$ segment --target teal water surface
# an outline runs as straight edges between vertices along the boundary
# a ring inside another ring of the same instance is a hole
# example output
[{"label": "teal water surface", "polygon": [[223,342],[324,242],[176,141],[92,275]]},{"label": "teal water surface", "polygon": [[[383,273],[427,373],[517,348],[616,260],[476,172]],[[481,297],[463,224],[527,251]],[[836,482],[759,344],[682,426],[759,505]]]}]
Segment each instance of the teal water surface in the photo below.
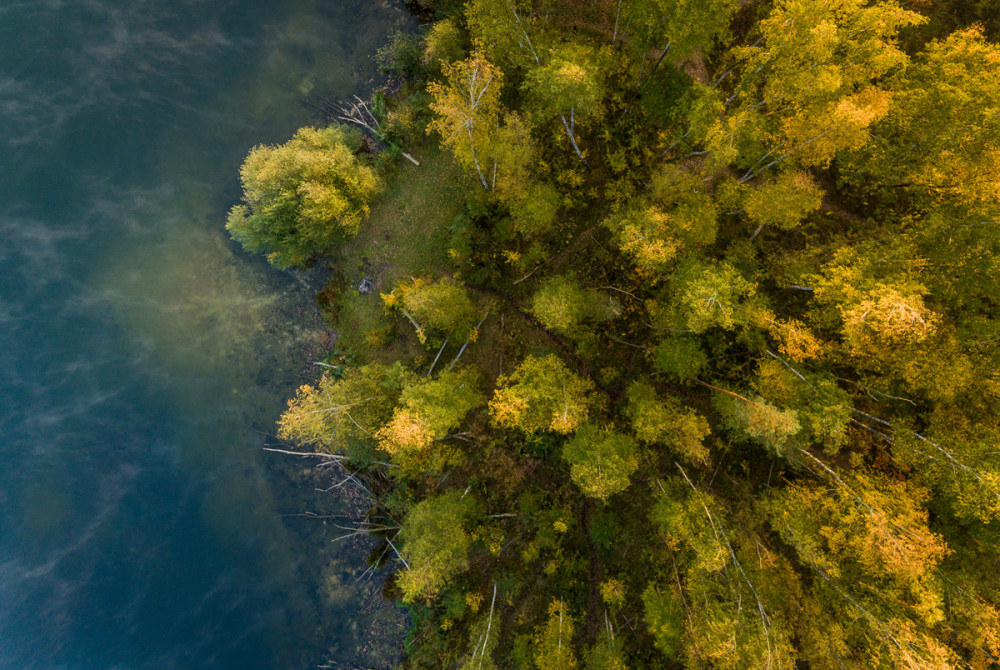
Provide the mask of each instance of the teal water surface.
[{"label": "teal water surface", "polygon": [[[277,272],[233,246],[222,229],[226,211],[239,198],[237,168],[253,143],[284,141],[298,126],[317,121],[306,101],[364,93],[377,83],[371,56],[392,28],[413,26],[400,1],[378,0],[29,0],[0,0],[0,540],[0,670],[312,668],[333,658],[352,663],[370,641],[351,618],[361,605],[358,587],[346,588],[365,557],[349,550],[317,556],[331,547],[284,513],[302,511],[262,447],[286,399],[309,375],[309,365],[328,337],[312,306],[310,275]],[[322,579],[339,586],[336,598],[318,596],[316,561],[327,562]]]}]

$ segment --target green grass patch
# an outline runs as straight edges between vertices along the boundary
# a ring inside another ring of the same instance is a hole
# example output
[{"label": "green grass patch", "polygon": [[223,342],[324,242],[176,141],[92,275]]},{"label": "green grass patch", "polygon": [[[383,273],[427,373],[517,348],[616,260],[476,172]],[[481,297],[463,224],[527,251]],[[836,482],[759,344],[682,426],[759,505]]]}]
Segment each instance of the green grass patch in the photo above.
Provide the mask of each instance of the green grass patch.
[{"label": "green grass patch", "polygon": [[[448,253],[451,243],[453,225],[464,209],[467,180],[449,154],[429,142],[413,152],[422,165],[416,166],[402,159],[390,175],[386,190],[374,204],[358,235],[340,248],[331,259],[332,264],[346,281],[346,286],[337,301],[336,323],[342,346],[364,356],[380,359],[389,354],[399,355],[400,337],[394,332],[395,318],[385,315],[380,293],[389,293],[398,281],[420,276],[436,277],[450,272],[452,268]],[[374,291],[364,295],[358,293],[357,286],[366,276],[374,283]]]}]

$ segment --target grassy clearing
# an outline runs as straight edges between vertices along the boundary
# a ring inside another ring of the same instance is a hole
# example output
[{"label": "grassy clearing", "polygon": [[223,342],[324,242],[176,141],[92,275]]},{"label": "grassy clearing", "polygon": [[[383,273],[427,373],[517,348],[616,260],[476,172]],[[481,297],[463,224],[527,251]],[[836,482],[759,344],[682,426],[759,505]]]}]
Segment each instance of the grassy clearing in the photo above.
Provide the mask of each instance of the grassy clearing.
[{"label": "grassy clearing", "polygon": [[[346,287],[336,300],[337,314],[335,321],[343,348],[381,360],[394,360],[412,345],[403,342],[393,334],[394,319],[384,314],[380,293],[388,293],[398,281],[419,276],[438,276],[450,272],[451,264],[447,254],[453,221],[462,214],[466,179],[450,156],[430,142],[415,152],[423,164],[419,167],[401,159],[392,174],[386,191],[374,204],[358,235],[340,248],[332,259],[333,266],[346,281]],[[355,289],[365,276],[373,282],[375,288],[370,294],[362,295]]]}]

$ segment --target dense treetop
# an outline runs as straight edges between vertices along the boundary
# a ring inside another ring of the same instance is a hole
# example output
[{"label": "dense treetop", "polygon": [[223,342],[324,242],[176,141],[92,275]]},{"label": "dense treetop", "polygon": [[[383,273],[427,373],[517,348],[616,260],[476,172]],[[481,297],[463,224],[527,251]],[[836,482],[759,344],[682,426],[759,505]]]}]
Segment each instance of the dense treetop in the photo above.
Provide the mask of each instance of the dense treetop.
[{"label": "dense treetop", "polygon": [[266,252],[270,261],[278,267],[303,266],[316,254],[327,250],[343,239],[355,235],[361,222],[368,213],[368,204],[380,186],[373,168],[356,159],[354,152],[360,139],[356,133],[334,126],[325,129],[301,128],[289,142],[279,146],[259,146],[251,150],[240,171],[245,204],[232,208],[226,226],[235,239],[251,251]]},{"label": "dense treetop", "polygon": [[[369,516],[379,521],[396,573],[388,592],[408,604],[414,619],[406,665],[417,668],[987,669],[1000,662],[1000,410],[1000,55],[994,15],[976,3],[862,0],[471,0],[467,3],[420,1],[438,20],[421,36],[401,36],[382,53],[402,86],[379,110],[385,152],[376,157],[349,151],[338,130],[304,130],[283,148],[256,148],[243,169],[247,206],[234,209],[229,228],[250,248],[272,251],[277,265],[297,264],[355,234],[388,261],[372,271],[381,296],[357,296],[351,267],[335,267],[330,319],[352,337],[327,363],[331,372],[292,399],[280,425],[282,437],[346,456],[379,497]],[[458,215],[427,224],[444,260],[436,270],[380,284],[409,242],[366,234],[365,212],[379,182],[435,183],[431,168],[392,167],[400,146],[431,153],[439,143],[466,177]]]}]

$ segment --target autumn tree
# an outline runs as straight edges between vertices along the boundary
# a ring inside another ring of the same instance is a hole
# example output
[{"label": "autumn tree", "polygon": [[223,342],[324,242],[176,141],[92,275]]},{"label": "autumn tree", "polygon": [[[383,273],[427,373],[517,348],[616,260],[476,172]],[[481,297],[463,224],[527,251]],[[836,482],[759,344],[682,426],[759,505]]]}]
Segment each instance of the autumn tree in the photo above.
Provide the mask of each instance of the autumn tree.
[{"label": "autumn tree", "polygon": [[[815,288],[817,318],[823,318],[844,344],[846,359],[859,370],[902,381],[910,386],[941,398],[951,397],[969,383],[968,370],[970,363],[964,354],[949,344],[949,329],[926,299],[928,291],[920,271],[924,261],[888,266],[881,261],[885,254],[914,253],[915,249],[904,239],[894,248],[870,242],[836,250],[821,271],[809,277]],[[930,378],[922,372],[934,366],[941,370],[950,369],[949,374]]]},{"label": "autumn tree", "polygon": [[732,107],[709,134],[708,147],[728,162],[740,156],[745,170],[744,180],[786,160],[805,166],[827,165],[838,151],[859,148],[868,141],[868,128],[887,115],[892,94],[880,83],[880,77],[906,64],[907,57],[894,41],[900,29],[923,21],[921,16],[889,3],[866,4],[862,0],[805,2],[798,0],[780,0],[767,18],[758,23],[761,39],[748,46],[734,47],[730,56],[739,62],[742,73],[728,102]]},{"label": "autumn tree", "polygon": [[566,603],[560,600],[553,600],[548,609],[548,620],[537,632],[535,641],[534,660],[535,667],[539,670],[570,670],[577,667],[577,660],[573,648],[573,640],[576,630],[576,623]]},{"label": "autumn tree", "polygon": [[679,198],[667,207],[641,201],[624,209],[606,220],[605,225],[615,233],[620,249],[633,258],[638,267],[649,272],[662,272],[687,251],[712,241],[715,233],[717,211],[710,198],[703,194],[695,193]]},{"label": "autumn tree", "polygon": [[715,403],[727,426],[739,436],[753,441],[765,447],[776,454],[797,459],[798,435],[802,428],[797,411],[793,409],[783,409],[769,402],[762,397],[747,397],[733,392],[720,389],[721,393],[715,396]]},{"label": "autumn tree", "polygon": [[315,254],[327,251],[357,233],[359,224],[369,213],[369,204],[380,188],[380,182],[374,170],[356,156],[359,140],[357,134],[337,126],[322,129],[302,128],[286,144],[275,146],[262,145],[252,148],[240,170],[244,204],[234,207],[229,215],[226,226],[233,238],[252,252],[266,252],[271,263],[280,268],[305,265]]},{"label": "autumn tree", "polygon": [[822,191],[809,174],[803,171],[784,171],[774,178],[754,189],[748,194],[744,202],[745,213],[750,223],[758,225],[755,234],[768,224],[786,230],[791,229],[799,225],[806,216],[819,208],[822,201]]},{"label": "autumn tree", "polygon": [[453,575],[466,567],[468,550],[472,540],[465,527],[474,509],[474,500],[469,496],[465,496],[459,491],[450,491],[439,496],[423,500],[411,509],[404,520],[399,536],[402,545],[400,552],[405,563],[397,578],[397,583],[402,591],[404,602],[416,602],[434,597]]},{"label": "autumn tree", "polygon": [[1000,47],[985,38],[980,27],[970,27],[933,42],[899,78],[888,116],[873,129],[875,141],[851,160],[847,173],[856,179],[868,178],[869,187],[904,188],[916,198],[949,201],[976,208],[1000,204],[1000,181],[997,177],[1000,157]]},{"label": "autumn tree", "polygon": [[626,489],[630,483],[630,476],[638,468],[637,445],[630,437],[610,430],[598,428],[592,424],[585,424],[579,428],[575,434],[563,447],[563,458],[570,464],[570,475],[573,480],[587,496],[607,501],[608,497]]},{"label": "autumn tree", "polygon": [[831,375],[814,372],[807,369],[799,370],[767,349],[768,358],[760,362],[755,385],[762,398],[786,411],[793,412],[802,429],[799,436],[831,454],[837,453],[848,441],[848,433],[853,411],[852,400]]},{"label": "autumn tree", "polygon": [[669,165],[655,173],[648,194],[624,206],[605,220],[604,225],[614,234],[619,248],[633,259],[637,266],[648,273],[662,274],[672,268],[678,258],[714,241],[717,230],[718,207],[703,187],[703,180],[694,172]]},{"label": "autumn tree", "polygon": [[[350,364],[301,389],[281,421],[281,435],[315,449],[349,454],[352,475],[368,484],[377,500],[368,519],[403,519],[385,554],[398,548],[396,585],[411,608],[414,631],[406,651],[412,667],[652,668],[937,670],[990,667],[1000,655],[1000,579],[994,553],[1000,539],[1000,374],[1000,192],[999,49],[976,28],[915,30],[923,11],[940,19],[943,5],[920,0],[775,0],[765,3],[680,0],[420,0],[446,19],[409,42],[426,75],[385,100],[415,130],[426,120],[448,153],[397,174],[417,198],[440,197],[448,209],[426,208],[430,240],[454,234],[454,267],[402,281],[384,301],[431,351],[396,342],[335,353]],[[379,226],[358,243],[398,269],[410,266]],[[436,189],[452,159],[470,177]],[[331,321],[350,329],[360,316],[345,308]],[[478,350],[454,367],[474,339]]]},{"label": "autumn tree", "polygon": [[576,120],[584,121],[599,114],[601,110],[601,101],[604,96],[598,60],[585,49],[577,45],[564,45],[548,54],[544,63],[539,61],[529,73],[525,82],[525,91],[538,115],[550,114],[558,117],[578,158],[585,163],[585,159],[576,139]]},{"label": "autumn tree", "polygon": [[567,434],[575,431],[588,417],[595,400],[593,383],[575,374],[553,353],[540,358],[529,355],[512,373],[501,378],[489,405],[492,418],[499,426],[519,429],[529,434],[545,431]]},{"label": "autumn tree", "polygon": [[428,132],[436,132],[441,135],[443,145],[451,149],[459,163],[467,169],[474,169],[484,189],[489,190],[494,186],[493,177],[495,164],[493,157],[496,147],[502,111],[500,101],[503,73],[488,61],[479,50],[466,60],[443,65],[443,82],[433,81],[427,88],[433,99],[429,107],[437,114],[428,127]]},{"label": "autumn tree", "polygon": [[685,461],[691,463],[706,461],[709,453],[703,441],[711,433],[708,421],[695,410],[687,408],[673,398],[661,398],[650,383],[636,380],[629,387],[627,393],[628,404],[625,411],[635,434],[641,441],[650,444],[663,444]]},{"label": "autumn tree", "polygon": [[532,299],[532,311],[543,325],[560,334],[571,336],[579,333],[580,328],[586,324],[603,321],[614,315],[617,305],[615,300],[597,290],[581,288],[571,277],[559,275],[542,282]]},{"label": "autumn tree", "polygon": [[394,457],[394,461],[405,467],[423,470],[440,470],[441,462],[428,452],[433,442],[443,439],[458,426],[467,413],[482,403],[483,397],[478,388],[478,376],[475,370],[444,371],[437,378],[417,380],[403,389],[399,397],[399,404],[393,412],[392,417],[376,434],[380,448]]},{"label": "autumn tree", "polygon": [[[690,664],[698,663],[700,659],[711,659],[713,667],[736,670],[746,668],[790,667],[795,656],[790,615],[794,607],[796,577],[794,571],[755,534],[752,526],[735,523],[721,501],[694,486],[682,469],[684,479],[672,478],[667,481],[650,516],[684,572],[683,593],[674,595],[665,585],[647,587],[644,597],[647,621],[661,651],[671,655],[678,653]],[[687,604],[684,620],[684,646],[679,649],[678,604]]]},{"label": "autumn tree", "polygon": [[[891,589],[899,589],[915,614],[928,623],[938,622],[943,615],[939,584],[934,575],[934,568],[948,552],[941,539],[927,528],[927,515],[921,504],[927,499],[926,493],[911,485],[896,483],[874,476],[857,473],[842,477],[826,464],[819,464],[820,473],[834,488],[836,495],[831,497],[825,487],[794,486],[785,488],[769,509],[776,528],[792,546],[799,548],[808,564],[821,569],[833,578],[846,578],[846,584],[860,584],[876,579],[883,583],[883,595],[890,597]],[[828,527],[833,518],[837,520],[837,528]]]},{"label": "autumn tree", "polygon": [[[858,473],[843,476],[817,458],[808,461],[831,487],[798,485],[784,489],[765,508],[775,529],[818,578],[814,583],[834,612],[831,621],[853,622],[830,630],[840,638],[844,657],[862,660],[878,656],[880,646],[890,650],[893,668],[944,668],[955,662],[954,655],[929,632],[944,617],[943,585],[934,570],[949,551],[940,538],[927,527],[927,515],[922,506],[927,494],[906,483],[894,483],[880,477]],[[874,591],[864,585],[878,583]],[[861,634],[850,630],[861,626]]]},{"label": "autumn tree", "polygon": [[382,296],[387,307],[399,309],[413,325],[421,342],[425,342],[429,332],[443,335],[447,338],[456,341],[475,339],[476,335],[477,311],[463,286],[453,279],[445,278],[434,281],[418,278],[397,285],[391,294]]},{"label": "autumn tree", "polygon": [[410,384],[415,376],[398,363],[391,366],[372,364],[350,369],[339,379],[327,373],[314,385],[302,385],[278,423],[278,437],[333,452],[350,451],[353,445],[372,440],[379,429],[390,419],[402,389]]}]

